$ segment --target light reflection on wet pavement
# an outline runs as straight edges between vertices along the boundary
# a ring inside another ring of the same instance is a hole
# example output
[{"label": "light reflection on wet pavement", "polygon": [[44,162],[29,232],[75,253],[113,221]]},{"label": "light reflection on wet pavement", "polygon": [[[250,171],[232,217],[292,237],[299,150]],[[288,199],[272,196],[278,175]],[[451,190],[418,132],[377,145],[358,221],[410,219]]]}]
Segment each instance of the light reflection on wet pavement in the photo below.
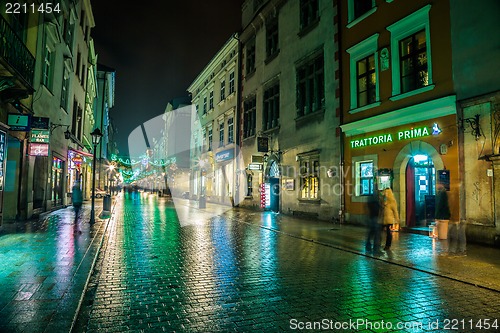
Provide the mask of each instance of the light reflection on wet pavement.
[{"label": "light reflection on wet pavement", "polygon": [[[83,312],[88,314],[80,318],[79,329],[92,332],[105,331],[158,330],[186,332],[209,332],[288,331],[314,321],[332,325],[358,320],[371,325],[392,322],[393,329],[372,330],[360,326],[357,330],[345,329],[336,331],[390,331],[409,332],[436,331],[432,325],[440,321],[441,329],[445,319],[500,319],[500,300],[497,292],[455,281],[392,263],[388,256],[381,260],[355,252],[359,238],[343,240],[343,249],[321,244],[324,231],[308,228],[300,239],[284,226],[284,220],[276,215],[237,211],[228,211],[222,216],[213,216],[208,220],[199,219],[198,208],[186,204],[174,204],[164,199],[146,195],[135,194],[126,196],[117,205],[116,218],[111,225],[91,284],[94,288]],[[178,216],[192,218],[193,223],[181,227]],[[398,323],[415,326],[410,329],[395,329]],[[307,232],[312,232],[311,239],[315,237],[320,241],[307,241]],[[464,332],[480,330],[463,329]]]}]

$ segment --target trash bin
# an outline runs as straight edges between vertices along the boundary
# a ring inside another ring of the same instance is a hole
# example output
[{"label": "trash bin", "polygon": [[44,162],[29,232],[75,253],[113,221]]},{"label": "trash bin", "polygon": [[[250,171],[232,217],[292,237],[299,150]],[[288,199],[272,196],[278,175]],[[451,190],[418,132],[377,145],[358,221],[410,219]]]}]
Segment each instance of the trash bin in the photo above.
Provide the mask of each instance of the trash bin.
[{"label": "trash bin", "polygon": [[105,195],[103,199],[103,211],[110,212],[111,210],[111,197],[108,193],[108,195]]},{"label": "trash bin", "polygon": [[443,240],[447,239],[448,233],[448,220],[436,220],[436,224],[438,233],[438,239]]},{"label": "trash bin", "polygon": [[199,201],[199,208],[206,208],[206,197],[204,196],[200,196]]}]

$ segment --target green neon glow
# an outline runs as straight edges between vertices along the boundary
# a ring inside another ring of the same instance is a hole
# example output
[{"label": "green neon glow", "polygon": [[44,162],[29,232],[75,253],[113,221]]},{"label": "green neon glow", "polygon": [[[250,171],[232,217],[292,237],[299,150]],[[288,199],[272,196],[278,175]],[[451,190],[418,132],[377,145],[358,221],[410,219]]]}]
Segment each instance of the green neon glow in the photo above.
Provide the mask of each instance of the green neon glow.
[{"label": "green neon glow", "polygon": [[432,130],[427,127],[423,127],[413,128],[406,130],[398,131],[395,135],[391,134],[383,134],[360,139],[350,140],[351,148],[358,148],[392,142],[396,139],[400,141],[418,138],[429,136],[432,134],[438,135],[441,131],[438,125],[434,123]]}]

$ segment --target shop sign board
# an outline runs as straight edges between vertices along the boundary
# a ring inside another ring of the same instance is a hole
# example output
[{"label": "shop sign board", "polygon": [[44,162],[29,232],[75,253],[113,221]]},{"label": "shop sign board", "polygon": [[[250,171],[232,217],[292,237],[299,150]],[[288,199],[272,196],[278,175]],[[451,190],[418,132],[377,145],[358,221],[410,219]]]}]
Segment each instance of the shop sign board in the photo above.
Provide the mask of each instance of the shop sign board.
[{"label": "shop sign board", "polygon": [[262,164],[254,163],[250,163],[248,167],[248,170],[262,170],[263,165]]},{"label": "shop sign board", "polygon": [[48,130],[32,130],[31,133],[30,138],[30,142],[39,143],[49,143],[50,133],[50,131]]},{"label": "shop sign board", "polygon": [[436,123],[431,127],[423,127],[411,128],[406,130],[402,130],[395,133],[382,134],[365,138],[352,140],[350,142],[352,148],[358,148],[392,142],[396,140],[399,141],[407,140],[425,137],[432,135],[438,135],[442,131]]},{"label": "shop sign board", "polygon": [[7,124],[10,128],[10,130],[15,131],[29,131],[30,129],[30,117],[29,115],[17,114],[8,114]]},{"label": "shop sign board", "polygon": [[31,128],[38,129],[44,129],[48,130],[49,128],[49,126],[50,118],[46,117],[32,117],[31,122]]},{"label": "shop sign board", "polygon": [[29,146],[29,155],[32,156],[48,156],[49,154],[49,145],[45,143],[30,143]]},{"label": "shop sign board", "polygon": [[215,161],[217,162],[221,162],[233,159],[234,155],[234,149],[230,149],[226,150],[216,153],[215,157]]}]

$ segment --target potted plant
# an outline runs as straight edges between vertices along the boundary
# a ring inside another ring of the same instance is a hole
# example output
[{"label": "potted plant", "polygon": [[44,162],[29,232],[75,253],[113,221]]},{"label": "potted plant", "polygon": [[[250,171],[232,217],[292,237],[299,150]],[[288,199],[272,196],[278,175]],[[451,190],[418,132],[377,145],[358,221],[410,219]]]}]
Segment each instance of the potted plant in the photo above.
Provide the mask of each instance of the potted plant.
[{"label": "potted plant", "polygon": [[446,189],[443,184],[439,184],[437,190],[436,197],[435,212],[435,216],[438,232],[438,239],[447,239],[448,229],[448,225],[451,214],[450,210],[449,205],[448,197]]}]

